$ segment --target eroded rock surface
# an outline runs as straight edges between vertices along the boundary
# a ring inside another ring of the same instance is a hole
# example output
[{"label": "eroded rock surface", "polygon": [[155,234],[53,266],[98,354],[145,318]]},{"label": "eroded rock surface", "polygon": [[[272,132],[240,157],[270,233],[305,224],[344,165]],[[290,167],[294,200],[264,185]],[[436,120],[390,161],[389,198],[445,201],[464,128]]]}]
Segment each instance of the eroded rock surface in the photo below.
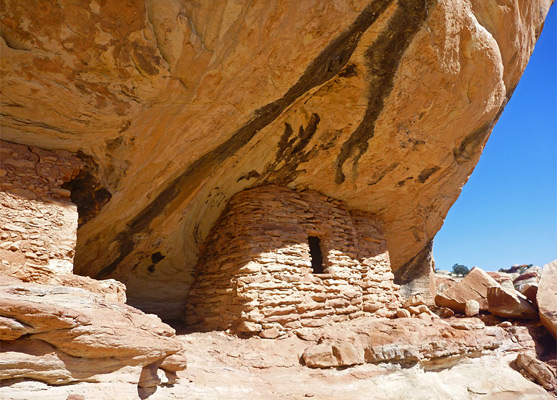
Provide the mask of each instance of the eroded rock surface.
[{"label": "eroded rock surface", "polygon": [[501,287],[490,287],[487,292],[488,308],[492,314],[507,318],[538,319],[538,313],[534,306],[529,302],[525,296],[513,289],[509,289]]},{"label": "eroded rock surface", "polygon": [[547,365],[530,353],[525,352],[519,354],[515,362],[516,368],[524,375],[530,379],[538,383],[548,390],[557,393],[557,379],[555,376],[555,372]]},{"label": "eroded rock surface", "polygon": [[126,283],[131,303],[169,317],[177,317],[183,309],[199,248],[231,196],[248,187],[270,183],[312,189],[345,202],[349,208],[373,213],[383,221],[397,283],[411,286],[431,271],[430,243],[474,167],[493,126],[517,84],[540,33],[551,0],[516,1],[503,4],[473,0],[374,0],[311,2],[288,1],[238,2],[226,0],[197,1],[60,2],[7,0],[1,6],[2,138],[11,142],[76,152],[90,168],[67,185],[76,194],[92,187],[91,194],[73,200],[85,213],[81,218],[76,259],[76,272],[99,278],[113,277]]},{"label": "eroded rock surface", "polygon": [[461,281],[436,295],[435,301],[438,306],[447,307],[457,312],[464,314],[467,302],[471,300],[477,301],[479,305],[479,310],[488,310],[488,304],[487,300],[488,290],[491,287],[500,287],[499,283],[489,276],[486,272],[479,268],[474,267]]},{"label": "eroded rock surface", "polygon": [[125,304],[107,301],[101,296],[78,288],[28,283],[6,276],[0,276],[0,381],[11,382],[18,379],[34,380],[56,385],[80,382],[98,382],[123,379],[128,383],[138,383],[142,368],[157,362],[161,363],[167,356],[181,352],[182,347],[175,337],[175,331],[154,315],[148,315]]},{"label": "eroded rock surface", "polygon": [[[301,357],[307,366],[315,368],[325,368],[349,366],[367,363],[399,363],[405,365],[412,365],[419,363],[426,368],[435,369],[444,364],[451,363],[450,358],[459,358],[497,348],[505,335],[501,328],[490,328],[487,336],[485,325],[478,320],[470,319],[461,322],[459,329],[454,327],[448,322],[438,320],[434,323],[416,319],[403,318],[390,321],[379,321],[371,319],[355,322],[351,325],[328,328],[318,339],[318,344],[307,348]],[[476,332],[476,325],[480,326]]]},{"label": "eroded rock surface", "polygon": [[543,268],[542,275],[537,293],[537,301],[539,309],[540,318],[542,322],[553,336],[555,338],[557,338],[557,261],[546,264]]}]

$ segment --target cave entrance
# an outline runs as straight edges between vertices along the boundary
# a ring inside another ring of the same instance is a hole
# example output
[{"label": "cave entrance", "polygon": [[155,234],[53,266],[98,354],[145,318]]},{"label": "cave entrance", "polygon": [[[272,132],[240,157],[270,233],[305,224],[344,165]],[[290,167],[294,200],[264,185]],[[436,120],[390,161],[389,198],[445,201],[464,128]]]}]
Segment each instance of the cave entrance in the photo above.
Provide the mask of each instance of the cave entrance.
[{"label": "cave entrance", "polygon": [[324,272],[323,259],[323,255],[320,242],[320,238],[315,236],[308,236],[308,242],[310,251],[310,255],[313,273],[316,274],[323,274]]}]

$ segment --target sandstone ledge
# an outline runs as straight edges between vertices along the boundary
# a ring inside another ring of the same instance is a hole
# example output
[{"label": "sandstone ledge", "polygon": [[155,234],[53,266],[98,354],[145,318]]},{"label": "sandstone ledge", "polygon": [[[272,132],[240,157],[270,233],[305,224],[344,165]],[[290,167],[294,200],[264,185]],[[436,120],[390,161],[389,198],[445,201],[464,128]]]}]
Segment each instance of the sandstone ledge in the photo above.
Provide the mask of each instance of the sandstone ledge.
[{"label": "sandstone ledge", "polygon": [[[113,378],[122,370],[132,368],[131,379],[137,386],[141,370],[155,363],[161,363],[167,356],[181,352],[182,347],[175,337],[175,331],[155,316],[146,314],[122,303],[106,301],[99,295],[77,288],[27,283],[5,276],[0,276],[0,380],[29,379],[57,385],[79,382],[99,382]],[[181,369],[180,364],[174,361],[175,369]]]}]

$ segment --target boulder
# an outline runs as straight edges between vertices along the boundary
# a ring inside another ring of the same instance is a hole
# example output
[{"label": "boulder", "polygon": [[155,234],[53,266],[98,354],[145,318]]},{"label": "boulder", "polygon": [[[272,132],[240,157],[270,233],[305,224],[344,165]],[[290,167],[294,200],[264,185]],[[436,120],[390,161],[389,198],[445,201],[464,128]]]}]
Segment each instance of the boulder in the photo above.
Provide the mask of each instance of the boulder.
[{"label": "boulder", "polygon": [[333,355],[333,350],[330,344],[322,343],[323,344],[314,345],[307,348],[302,355],[302,359],[305,365],[311,368],[328,368],[337,366],[338,364],[337,358]]},{"label": "boulder", "polygon": [[516,368],[526,377],[536,382],[541,385],[547,390],[553,391],[557,390],[557,381],[555,375],[545,363],[536,358],[534,354],[525,352],[519,354],[515,362]]},{"label": "boulder", "polygon": [[480,308],[479,303],[475,300],[468,300],[465,305],[465,315],[468,317],[473,317],[478,315],[480,310]]},{"label": "boulder", "polygon": [[478,302],[480,310],[488,310],[487,297],[487,289],[493,286],[500,287],[499,283],[478,267],[474,267],[466,276],[463,280],[441,293],[436,294],[435,301],[438,306],[449,308],[456,312],[464,314],[467,300],[474,300]]},{"label": "boulder", "polygon": [[449,308],[445,307],[439,307],[436,311],[436,313],[439,317],[444,318],[449,318],[454,316],[455,314],[453,310]]},{"label": "boulder", "polygon": [[537,303],[538,303],[540,319],[543,324],[556,339],[557,337],[557,260],[556,260],[544,265],[537,294]]},{"label": "boulder", "polygon": [[455,329],[469,331],[476,330],[480,330],[485,328],[485,323],[478,318],[456,318],[448,321],[449,325]]},{"label": "boulder", "polygon": [[537,300],[537,295],[539,288],[538,284],[531,283],[527,283],[527,284],[522,285],[521,284],[520,289],[517,289],[520,293],[526,297],[535,307],[538,307]]},{"label": "boulder", "polygon": [[187,360],[185,352],[183,350],[169,356],[165,358],[160,366],[161,369],[168,372],[173,372],[175,373],[181,371],[186,370],[187,366]]},{"label": "boulder", "polygon": [[182,345],[175,336],[175,331],[155,316],[146,314],[125,304],[105,300],[102,295],[77,288],[26,283],[12,277],[0,276],[0,338],[3,342],[0,348],[0,380],[19,378],[36,380],[58,385],[83,381],[97,382],[103,379],[102,375],[115,373],[125,367],[137,367],[137,380],[144,366],[164,361],[166,357],[182,350]]},{"label": "boulder", "polygon": [[541,277],[542,269],[537,266],[532,266],[526,270],[513,280],[513,287],[518,291],[522,293],[525,287],[531,285],[535,285],[537,286]]},{"label": "boulder", "polygon": [[527,298],[515,290],[501,287],[488,287],[487,298],[489,307],[488,311],[495,315],[506,318],[533,319],[538,319],[538,312],[527,299]]},{"label": "boulder", "polygon": [[349,366],[363,364],[364,362],[364,353],[363,349],[359,349],[352,344],[348,342],[337,342],[332,345],[333,354],[337,360],[338,366]]},{"label": "boulder", "polygon": [[57,273],[43,266],[4,264],[0,264],[0,275],[10,276],[18,279],[23,282],[79,288],[101,295],[105,300],[126,303],[126,286],[122,283],[114,279],[96,280],[89,277],[76,275],[72,273]]},{"label": "boulder", "polygon": [[500,271],[487,271],[486,273],[494,279],[503,287],[507,288],[514,289],[514,287],[513,280],[519,275],[515,274],[512,274]]},{"label": "boulder", "polygon": [[448,271],[436,271],[435,275],[436,289],[436,293],[434,293],[434,294],[443,292],[449,288],[453,286],[459,282],[460,281],[450,276]]}]

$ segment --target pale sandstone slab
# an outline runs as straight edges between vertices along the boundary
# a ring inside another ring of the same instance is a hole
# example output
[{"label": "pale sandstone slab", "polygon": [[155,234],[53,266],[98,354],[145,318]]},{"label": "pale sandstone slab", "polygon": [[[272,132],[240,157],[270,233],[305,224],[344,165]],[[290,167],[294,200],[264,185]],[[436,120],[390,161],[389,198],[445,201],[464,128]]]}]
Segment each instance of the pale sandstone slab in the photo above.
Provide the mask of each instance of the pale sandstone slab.
[{"label": "pale sandstone slab", "polygon": [[107,301],[126,303],[126,286],[122,283],[113,279],[97,280],[88,277],[71,274],[61,274],[53,272],[51,269],[44,266],[36,266],[8,264],[0,264],[0,275],[4,275],[16,278],[22,282],[25,282],[58,286],[73,287],[83,289],[100,295]]},{"label": "pale sandstone slab", "polygon": [[[127,366],[145,367],[155,362],[161,362],[168,356],[180,351],[182,347],[175,337],[175,331],[155,316],[146,314],[122,303],[106,301],[100,296],[82,289],[67,287],[26,283],[10,277],[0,276],[0,325],[9,328],[1,330],[3,342],[0,348],[0,379],[27,378],[54,384],[63,384],[86,380],[98,381]],[[171,362],[170,369],[181,370],[186,366],[183,354],[180,361]],[[24,333],[25,338],[18,338]]]},{"label": "pale sandstone slab", "polygon": [[553,261],[553,262],[546,264],[543,268],[542,274],[537,294],[537,299],[539,310],[540,319],[544,325],[555,338],[557,338],[557,261]]},{"label": "pale sandstone slab", "polygon": [[543,362],[536,358],[534,354],[525,352],[518,354],[516,361],[515,361],[517,369],[528,378],[542,385],[545,389],[557,392],[557,379],[553,371]]},{"label": "pale sandstone slab", "polygon": [[538,313],[534,306],[530,303],[524,295],[513,289],[509,289],[501,287],[492,287],[488,289],[487,297],[488,303],[488,309],[492,314],[507,318],[538,319]]},{"label": "pale sandstone slab", "polygon": [[492,277],[478,267],[474,267],[461,281],[442,292],[437,294],[435,301],[438,306],[447,307],[459,313],[464,313],[467,300],[474,300],[478,302],[480,310],[488,310],[487,297],[487,291],[489,287],[500,285]]},{"label": "pale sandstone slab", "polygon": [[[463,318],[446,323],[440,320],[432,321],[431,318],[427,321],[417,318],[401,318],[390,321],[366,319],[343,326],[326,328],[317,344],[308,346],[302,355],[305,365],[314,368],[330,368],[338,366],[357,365],[362,363],[362,352],[366,363],[392,363],[406,365],[420,363],[424,366],[433,366],[437,368],[443,364],[443,359],[449,359],[464,353],[480,352],[497,348],[506,334],[499,328],[488,328],[477,318]],[[461,325],[454,326],[453,321]],[[486,335],[488,329],[490,334]]]}]

